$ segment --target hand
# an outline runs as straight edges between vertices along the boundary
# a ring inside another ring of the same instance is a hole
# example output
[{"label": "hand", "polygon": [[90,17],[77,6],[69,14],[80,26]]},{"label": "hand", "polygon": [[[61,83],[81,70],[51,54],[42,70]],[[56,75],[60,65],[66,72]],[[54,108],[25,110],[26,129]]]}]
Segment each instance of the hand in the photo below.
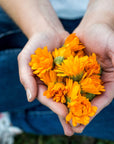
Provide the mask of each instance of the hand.
[{"label": "hand", "polygon": [[19,68],[19,72],[20,80],[22,84],[27,92],[28,100],[32,101],[37,97],[38,100],[43,104],[47,106],[53,111],[57,114],[59,115],[61,123],[64,129],[66,135],[72,135],[73,133],[71,126],[66,124],[65,122],[65,118],[68,112],[66,107],[62,104],[54,102],[50,99],[47,99],[47,98],[43,96],[43,91],[44,92],[46,88],[41,82],[39,79],[34,77],[31,68],[29,67],[29,63],[31,59],[30,57],[38,47],[44,48],[42,47],[47,46],[50,51],[57,47],[57,48],[61,46],[63,43],[65,38],[68,34],[64,29],[50,3],[49,0],[33,0],[35,1],[27,0],[23,0],[25,1],[19,0],[14,1],[16,0],[7,1],[1,0],[0,3],[2,7],[16,23],[21,29],[28,38],[29,40],[25,47],[24,48],[21,52],[18,57]]},{"label": "hand", "polygon": [[[104,108],[108,105],[110,104],[114,97],[114,14],[113,9],[114,1],[110,0],[109,1],[103,0],[96,0],[98,1],[93,1],[93,2],[89,4],[88,9],[80,25],[74,31],[77,35],[81,41],[86,47],[86,53],[89,54],[94,52],[95,53],[96,53],[98,61],[100,64],[103,70],[102,75],[102,81],[104,82],[105,90],[106,90],[102,95],[98,96],[95,97],[92,101],[92,105],[96,106],[98,107],[97,114]],[[85,126],[84,125],[80,125],[78,126],[73,128],[74,132],[80,133],[84,130]],[[91,121],[93,118],[92,116]],[[107,6],[108,3],[108,8]]]},{"label": "hand", "polygon": [[58,34],[56,31],[56,33],[51,29],[50,28],[49,32],[34,34],[36,35],[32,36],[24,48],[21,52],[18,57],[19,69],[20,80],[26,91],[27,91],[28,101],[32,101],[36,98],[44,105],[48,107],[58,115],[60,119],[60,121],[64,129],[66,135],[72,135],[73,133],[73,132],[70,125],[66,124],[65,118],[68,113],[68,111],[65,105],[61,103],[57,103],[52,100],[53,99],[47,99],[44,95],[43,97],[43,93],[47,88],[43,84],[38,78],[39,77],[34,77],[33,72],[30,67],[29,64],[31,57],[30,59],[31,54],[34,54],[34,51],[39,47],[43,48],[43,47],[47,45],[47,46],[50,51],[54,49],[55,47],[59,48],[63,43],[65,38],[68,34],[67,32],[63,31],[62,32]]}]

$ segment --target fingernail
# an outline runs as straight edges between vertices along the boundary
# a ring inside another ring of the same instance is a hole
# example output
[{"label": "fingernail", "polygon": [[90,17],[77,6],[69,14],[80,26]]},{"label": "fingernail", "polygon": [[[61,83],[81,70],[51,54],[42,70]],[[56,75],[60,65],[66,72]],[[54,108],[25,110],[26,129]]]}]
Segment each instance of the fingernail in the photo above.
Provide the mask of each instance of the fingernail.
[{"label": "fingernail", "polygon": [[29,102],[30,102],[30,101],[32,97],[31,93],[29,89],[27,89],[26,92],[27,98]]}]

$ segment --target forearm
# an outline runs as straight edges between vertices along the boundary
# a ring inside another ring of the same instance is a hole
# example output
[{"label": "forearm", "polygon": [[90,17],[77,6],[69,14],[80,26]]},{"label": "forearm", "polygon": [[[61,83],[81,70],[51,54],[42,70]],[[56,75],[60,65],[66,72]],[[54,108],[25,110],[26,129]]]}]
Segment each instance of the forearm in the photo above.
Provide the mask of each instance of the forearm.
[{"label": "forearm", "polygon": [[[93,21],[94,23],[94,21],[108,23],[106,22],[112,23],[113,20],[114,22],[114,0],[107,0],[109,1],[105,0],[90,0],[88,5],[87,14],[85,16],[87,15],[87,17],[88,15],[90,20],[93,16],[94,17]],[[88,14],[89,12],[89,16]]]},{"label": "forearm", "polygon": [[[113,30],[114,28],[114,7],[113,9],[114,5],[114,0],[108,0],[110,1],[104,0],[90,0],[88,5],[87,10],[78,28],[78,29],[80,32],[81,33],[82,31],[82,35],[89,30],[90,30],[90,26],[92,28],[93,26],[93,29],[96,24],[98,24],[109,25]],[[77,29],[76,29],[73,31],[77,33]],[[79,37],[79,32],[78,35]]]},{"label": "forearm", "polygon": [[45,31],[51,27],[58,31],[63,31],[63,27],[60,22],[49,1],[47,0],[13,0],[0,0],[0,4],[1,6],[8,14],[16,23],[22,30],[28,38],[32,36],[35,32],[38,32]]}]

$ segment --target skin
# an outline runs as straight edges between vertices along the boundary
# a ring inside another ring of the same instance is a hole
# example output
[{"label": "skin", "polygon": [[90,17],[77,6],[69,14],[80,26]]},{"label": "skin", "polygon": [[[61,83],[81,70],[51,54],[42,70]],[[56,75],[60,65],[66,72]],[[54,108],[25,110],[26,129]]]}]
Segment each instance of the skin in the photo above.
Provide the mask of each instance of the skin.
[{"label": "skin", "polygon": [[[79,133],[83,131],[85,127],[84,125],[79,125],[73,128],[71,123],[67,124],[66,125],[65,118],[68,113],[68,111],[64,104],[54,102],[52,99],[48,99],[42,95],[46,88],[41,82],[38,78],[34,77],[30,68],[28,64],[30,60],[30,55],[34,53],[35,49],[38,47],[42,48],[47,45],[49,50],[53,50],[55,47],[59,48],[63,44],[65,39],[68,35],[68,32],[65,31],[54,11],[48,0],[41,0],[43,1],[37,0],[32,1],[30,0],[23,0],[25,1],[19,0],[0,0],[0,4],[3,8],[10,16],[22,30],[28,38],[28,42],[22,50],[18,57],[19,71],[20,80],[26,91],[27,91],[28,101],[32,101],[36,98],[43,104],[48,107],[57,114],[64,129],[64,133],[68,136],[74,135],[74,132]],[[77,35],[81,41],[86,47],[86,53],[88,54],[94,52],[96,53],[99,62],[103,68],[102,79],[104,83],[106,91],[101,96],[97,96],[92,102],[92,104],[98,106],[97,114],[104,108],[112,102],[114,95],[114,49],[114,10],[113,8],[114,4],[114,0],[90,0],[86,13],[82,20],[80,24],[74,31]],[[94,118],[92,116],[91,120]]]},{"label": "skin", "polygon": [[[94,1],[90,1],[87,11],[83,19],[78,27],[73,31],[78,34],[77,35],[83,44],[87,47],[86,50],[87,54],[95,52],[97,56],[97,58],[103,70],[102,77],[103,83],[104,81],[105,90],[106,90],[102,95],[95,97],[93,101],[92,100],[92,105],[94,105],[98,107],[97,114],[104,108],[109,105],[112,101],[114,97],[114,12],[113,5],[114,7],[114,2],[113,0],[109,0],[107,4],[107,1],[105,0],[96,0]],[[82,125],[80,125],[72,129],[77,132],[82,132],[86,126]],[[92,120],[94,117],[91,118],[91,119]],[[107,5],[108,3],[108,7]]]}]

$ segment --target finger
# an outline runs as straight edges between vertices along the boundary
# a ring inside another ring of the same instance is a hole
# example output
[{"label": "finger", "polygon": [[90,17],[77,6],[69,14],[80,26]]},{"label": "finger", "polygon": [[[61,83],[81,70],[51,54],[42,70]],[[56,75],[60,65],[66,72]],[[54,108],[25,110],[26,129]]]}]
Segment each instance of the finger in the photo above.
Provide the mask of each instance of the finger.
[{"label": "finger", "polygon": [[108,83],[104,85],[106,91],[101,95],[97,96],[92,100],[91,104],[95,106],[97,106],[98,110],[97,109],[96,115],[104,108],[110,104],[112,102],[114,94],[114,83],[112,82]]},{"label": "finger", "polygon": [[52,101],[54,100],[50,98],[50,99],[45,96],[43,96],[44,91],[48,88],[47,87],[43,85],[39,85],[39,89],[37,99],[44,105],[48,107],[54,112],[58,115],[65,118],[68,113],[68,111],[67,107],[63,104],[58,102],[58,103],[54,101]]},{"label": "finger", "polygon": [[72,136],[74,133],[74,131],[73,131],[71,126],[68,122],[67,124],[65,119],[66,118],[64,118],[60,116],[59,115],[59,119],[61,123],[64,130],[65,135],[70,136]]},{"label": "finger", "polygon": [[36,81],[33,75],[31,68],[29,66],[29,61],[31,60],[28,60],[26,53],[21,53],[18,57],[19,74],[20,80],[20,81],[24,87],[26,91],[28,101],[30,102],[34,100],[37,95],[37,86]]},{"label": "finger", "polygon": [[[103,107],[104,108],[110,104],[113,99],[114,92],[114,88],[112,87],[114,87],[114,83],[112,82],[110,83],[108,83],[104,85],[106,90],[102,95],[98,96],[97,96],[93,99],[91,103],[93,106],[97,106],[97,108],[98,108],[96,113],[95,116],[91,117],[90,120],[91,121],[102,109],[103,111]],[[87,125],[86,126],[84,125],[80,125],[78,126],[73,128],[73,130],[77,133],[82,133],[85,128]]]},{"label": "finger", "polygon": [[73,134],[72,128],[69,123],[68,125],[65,120],[67,113],[68,115],[68,110],[66,106],[64,104],[60,103],[58,103],[54,101],[51,99],[46,98],[46,96],[43,96],[44,91],[48,88],[47,87],[43,85],[39,85],[38,97],[37,98],[42,104],[48,107],[59,116],[60,121],[66,135],[68,136],[72,136]]},{"label": "finger", "polygon": [[84,125],[80,124],[77,126],[72,128],[75,133],[82,133],[85,127]]},{"label": "finger", "polygon": [[73,132],[78,133],[82,133],[81,125],[82,127],[83,125],[78,123],[75,127],[73,126],[72,121],[71,119],[70,122],[69,122],[72,128]]},{"label": "finger", "polygon": [[63,45],[66,39],[69,35],[69,34],[66,30],[61,36],[61,41],[62,39],[61,44]]}]

